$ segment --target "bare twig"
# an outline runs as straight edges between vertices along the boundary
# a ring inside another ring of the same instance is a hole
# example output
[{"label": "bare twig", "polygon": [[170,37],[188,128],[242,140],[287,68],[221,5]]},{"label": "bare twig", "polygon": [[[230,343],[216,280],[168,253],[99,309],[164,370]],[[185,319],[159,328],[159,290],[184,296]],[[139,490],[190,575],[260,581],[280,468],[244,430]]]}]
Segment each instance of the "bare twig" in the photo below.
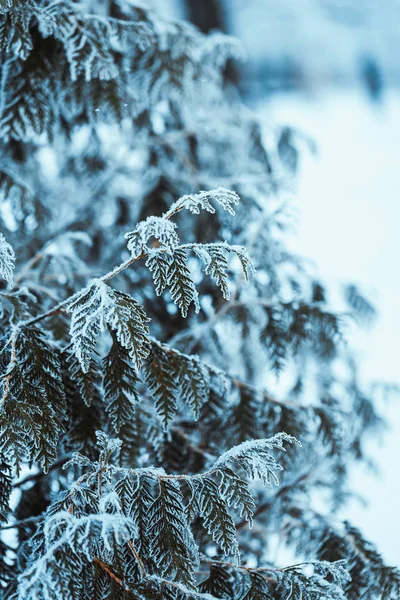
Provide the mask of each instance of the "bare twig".
[{"label": "bare twig", "polygon": [[0,527],[0,531],[4,531],[6,530],[22,528],[32,523],[38,522],[43,519],[44,515],[44,513],[41,514],[36,516],[29,517],[20,521],[17,521]]},{"label": "bare twig", "polygon": [[137,561],[141,571],[144,578],[147,576],[146,570],[142,561],[137,551],[131,541],[128,541],[127,543],[136,560]]},{"label": "bare twig", "polygon": [[133,595],[133,592],[127,587],[125,585],[121,579],[114,573],[110,567],[101,560],[99,558],[95,558],[92,562],[98,565],[121,587],[124,591]]},{"label": "bare twig", "polygon": [[35,473],[28,476],[21,480],[14,483],[13,486],[15,489],[21,487],[27,483],[38,480],[44,477],[46,477],[49,472],[58,468],[62,466],[72,455],[65,455],[61,458],[55,462],[51,465],[46,473],[42,472]]}]

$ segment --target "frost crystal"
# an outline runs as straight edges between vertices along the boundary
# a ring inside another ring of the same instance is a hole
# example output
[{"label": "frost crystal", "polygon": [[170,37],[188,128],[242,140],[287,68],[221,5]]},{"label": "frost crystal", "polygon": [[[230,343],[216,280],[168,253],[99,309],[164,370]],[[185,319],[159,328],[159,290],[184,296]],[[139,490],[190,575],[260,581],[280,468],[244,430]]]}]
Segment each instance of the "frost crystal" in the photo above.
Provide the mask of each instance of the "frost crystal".
[{"label": "frost crystal", "polygon": [[179,238],[176,231],[177,227],[175,223],[160,217],[149,217],[144,221],[139,223],[135,230],[124,235],[128,241],[127,245],[133,257],[138,258],[143,252],[148,251],[147,245],[150,240],[154,238],[153,244],[155,247],[159,246],[171,252],[179,245]]},{"label": "frost crystal", "polygon": [[233,207],[239,204],[239,197],[235,192],[221,187],[214,190],[206,191],[202,191],[196,194],[182,196],[177,202],[173,204],[164,216],[168,216],[184,208],[195,214],[200,214],[201,209],[213,214],[215,213],[215,209],[211,202],[213,201],[221,206],[225,210],[233,216],[235,212]]}]

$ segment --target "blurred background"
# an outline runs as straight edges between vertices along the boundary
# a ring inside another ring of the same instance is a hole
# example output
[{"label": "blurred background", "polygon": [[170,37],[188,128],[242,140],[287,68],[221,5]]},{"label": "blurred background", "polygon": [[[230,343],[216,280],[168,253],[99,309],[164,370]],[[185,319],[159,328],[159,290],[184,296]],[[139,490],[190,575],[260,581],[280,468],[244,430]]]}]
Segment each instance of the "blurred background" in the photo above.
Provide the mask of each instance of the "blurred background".
[{"label": "blurred background", "polygon": [[[218,29],[237,37],[244,47],[245,60],[229,66],[226,76],[237,84],[244,101],[255,111],[263,124],[266,138],[275,129],[287,125],[294,129],[287,132],[286,146],[298,174],[292,200],[299,214],[296,234],[290,241],[293,249],[315,262],[320,272],[333,286],[339,282],[356,282],[378,308],[378,320],[366,331],[349,331],[350,341],[356,348],[365,385],[373,385],[377,382],[396,383],[400,381],[398,365],[400,324],[400,279],[399,275],[400,239],[398,225],[400,221],[400,0],[158,0],[158,7],[168,15],[188,18],[204,32]],[[367,537],[376,543],[387,561],[395,565],[400,564],[400,472],[400,397],[388,401],[383,393],[381,408],[389,427],[380,440],[370,440],[370,455],[379,467],[379,473],[356,468],[352,480],[353,490],[369,500],[366,506],[354,501],[341,514],[362,529]]]}]

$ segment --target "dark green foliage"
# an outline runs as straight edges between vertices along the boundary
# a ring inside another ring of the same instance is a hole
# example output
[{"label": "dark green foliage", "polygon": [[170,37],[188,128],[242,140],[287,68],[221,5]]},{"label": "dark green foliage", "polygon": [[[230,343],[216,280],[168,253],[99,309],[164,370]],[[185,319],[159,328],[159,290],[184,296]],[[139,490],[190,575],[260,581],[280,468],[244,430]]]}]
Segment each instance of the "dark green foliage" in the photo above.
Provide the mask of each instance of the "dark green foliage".
[{"label": "dark green foliage", "polygon": [[167,353],[161,345],[153,344],[149,360],[146,366],[146,381],[155,401],[155,408],[159,416],[163,423],[165,429],[167,429],[169,424],[173,419],[177,409],[176,398],[176,367],[173,360],[171,365]]},{"label": "dark green foliage", "polygon": [[225,555],[233,554],[238,556],[239,550],[237,543],[235,526],[232,518],[229,513],[227,504],[218,492],[218,486],[214,480],[209,477],[204,477],[200,483],[194,483],[193,493],[195,494],[199,512],[205,527],[215,542],[219,544]]},{"label": "dark green foliage", "polygon": [[192,409],[194,417],[197,421],[200,415],[200,412],[204,404],[208,401],[210,381],[210,372],[206,365],[201,362],[196,356],[190,356],[180,355],[177,359],[179,367],[178,379],[180,398]]},{"label": "dark green foliage", "polygon": [[190,306],[193,303],[197,312],[199,310],[198,295],[190,274],[187,264],[187,255],[185,249],[176,249],[173,254],[173,260],[170,261],[167,273],[167,280],[171,287],[170,286],[171,297],[180,309],[183,317],[186,317]]},{"label": "dark green foliage", "polygon": [[170,267],[171,257],[169,253],[165,252],[154,252],[147,257],[146,265],[152,274],[156,294],[161,295],[166,288],[168,284],[169,275],[170,271]]},{"label": "dark green foliage", "polygon": [[228,506],[232,506],[236,509],[240,509],[240,517],[241,517],[248,521],[250,526],[252,525],[254,511],[256,506],[248,485],[245,481],[240,478],[230,468],[225,468],[221,474],[220,491]]},{"label": "dark green foliage", "polygon": [[245,595],[243,600],[269,600],[274,597],[270,593],[270,587],[268,584],[267,576],[259,573],[255,571],[250,571],[249,576],[250,582],[250,586]]},{"label": "dark green foliage", "polygon": [[87,374],[83,372],[77,358],[73,355],[64,356],[63,371],[63,380],[67,401],[67,409],[68,421],[66,427],[66,432],[62,439],[62,445],[67,452],[85,447],[92,457],[96,444],[96,431],[103,427],[102,414],[101,410],[103,404],[100,393],[99,386],[100,379],[97,362],[92,360],[90,369]]},{"label": "dark green foliage", "polygon": [[165,429],[167,429],[177,410],[179,399],[187,404],[192,409],[195,419],[199,418],[201,408],[208,399],[210,380],[210,369],[195,356],[188,356],[180,353],[170,348],[166,345],[153,342],[149,359],[145,367],[145,378],[155,402],[155,408],[163,423]]},{"label": "dark green foliage", "polygon": [[10,465],[8,465],[4,459],[1,459],[0,464],[0,488],[2,491],[0,498],[0,521],[7,522],[7,515],[10,509],[8,503],[9,499],[12,489],[12,469]]},{"label": "dark green foliage", "polygon": [[189,588],[194,587],[194,566],[197,559],[191,550],[194,544],[194,540],[190,539],[186,519],[182,493],[177,482],[165,480],[160,476],[158,480],[159,494],[150,507],[147,517],[150,521],[148,534],[150,541],[150,552],[157,572],[163,577],[170,577],[185,584]]},{"label": "dark green foliage", "polygon": [[232,420],[235,428],[237,429],[236,438],[237,443],[258,437],[258,432],[257,434],[260,419],[259,406],[261,401],[254,392],[253,390],[245,386],[241,386],[238,388],[239,394],[239,400],[233,410],[233,416]]},{"label": "dark green foliage", "polygon": [[115,334],[119,344],[127,350],[136,367],[140,368],[149,351],[149,330],[147,325],[148,319],[142,307],[132,298],[127,294],[112,289],[100,280],[92,285],[69,304],[68,309],[72,314],[70,332],[76,355],[84,372],[88,371],[98,335],[108,325]]},{"label": "dark green foliage", "polygon": [[135,411],[135,404],[139,399],[136,387],[138,380],[137,374],[130,362],[128,354],[115,339],[108,354],[103,360],[104,378],[103,382],[104,390],[104,399],[107,404],[106,410],[111,419],[114,430],[118,433],[123,425],[128,421],[132,419]]},{"label": "dark green foliage", "polygon": [[155,499],[153,491],[151,479],[144,474],[138,474],[136,484],[133,491],[130,504],[131,514],[137,528],[136,544],[138,552],[143,556],[144,560],[149,559],[149,544],[150,546],[149,529],[151,524],[148,519],[148,516],[150,508],[154,503]]},{"label": "dark green foliage", "polygon": [[[222,455],[211,469],[202,474],[174,476],[157,469],[115,469],[110,463],[122,445],[118,439],[109,439],[99,431],[97,437],[99,456],[94,462],[77,452],[68,465],[81,467],[84,471],[72,491],[65,493],[62,498],[47,509],[45,529],[40,527],[35,537],[35,549],[28,568],[20,579],[19,592],[21,598],[40,597],[55,589],[60,594],[68,593],[79,597],[85,587],[85,572],[90,565],[100,566],[119,586],[135,594],[144,585],[174,586],[185,598],[198,595],[195,572],[201,558],[190,527],[191,511],[187,508],[183,488],[190,489],[198,511],[211,538],[219,544],[225,553],[238,554],[235,524],[228,511],[228,504],[243,507],[250,504],[251,496],[243,480],[238,487],[238,479],[227,463],[242,456],[245,462],[250,460],[257,446],[272,449],[282,447],[282,441],[292,441],[285,435],[240,446]],[[267,472],[271,469],[272,456],[264,452],[258,469]],[[94,583],[99,594],[106,584],[103,575],[97,573],[100,581]],[[237,491],[245,501],[238,503],[235,498]],[[218,485],[214,478],[223,476],[222,485]],[[63,577],[58,568],[63,566]],[[128,582],[132,588],[126,588]]]},{"label": "dark green foliage", "polygon": [[209,577],[201,583],[201,591],[204,593],[208,593],[218,598],[230,598],[234,597],[234,582],[231,574],[220,565],[212,563],[210,566],[210,570]]},{"label": "dark green foliage", "polygon": [[352,555],[350,573],[353,583],[349,591],[350,598],[355,599],[357,593],[360,594],[373,573],[375,583],[369,587],[369,593],[381,594],[382,598],[398,598],[400,594],[400,574],[398,569],[386,566],[373,544],[365,540],[359,531],[348,523],[345,523],[346,537],[349,542],[351,557]]},{"label": "dark green foliage", "polygon": [[267,348],[273,368],[278,372],[283,369],[286,359],[290,357],[290,353],[297,353],[303,346],[308,345],[315,354],[323,359],[334,357],[338,344],[341,340],[341,333],[340,316],[324,310],[317,304],[310,304],[293,302],[265,308],[267,322],[261,333],[261,339]]},{"label": "dark green foliage", "polygon": [[2,377],[1,383],[2,389],[1,450],[18,469],[23,456],[27,452],[31,460],[37,460],[46,471],[57,454],[56,448],[59,436],[64,427],[65,413],[65,396],[61,376],[61,369],[59,359],[45,341],[42,333],[38,328],[23,328],[15,330],[10,342],[10,361],[6,372]]},{"label": "dark green foliage", "polygon": [[228,300],[231,295],[228,284],[229,279],[228,274],[229,263],[227,255],[230,253],[236,254],[241,264],[245,278],[248,281],[251,275],[254,274],[254,270],[244,247],[236,246],[230,246],[227,244],[218,244],[186,245],[191,248],[205,264],[205,273],[213,278],[216,284],[221,290],[223,297]]},{"label": "dark green foliage", "polygon": [[[91,361],[90,368],[88,372],[83,371],[76,355],[67,351],[66,356],[65,375],[70,379],[70,387],[74,386],[79,393],[80,397],[87,407],[91,406],[93,399],[98,393],[99,376],[98,367],[94,360]],[[65,382],[65,384],[68,394],[68,382]],[[75,390],[69,389],[70,393],[73,394]]]},{"label": "dark green foliage", "polygon": [[293,600],[300,597],[304,594],[311,599],[327,598],[328,599],[336,599],[345,598],[342,588],[342,582],[349,578],[346,569],[339,563],[319,563],[312,566],[314,571],[312,576],[307,575],[299,568],[295,567],[286,569],[277,574],[277,586],[278,598]]}]

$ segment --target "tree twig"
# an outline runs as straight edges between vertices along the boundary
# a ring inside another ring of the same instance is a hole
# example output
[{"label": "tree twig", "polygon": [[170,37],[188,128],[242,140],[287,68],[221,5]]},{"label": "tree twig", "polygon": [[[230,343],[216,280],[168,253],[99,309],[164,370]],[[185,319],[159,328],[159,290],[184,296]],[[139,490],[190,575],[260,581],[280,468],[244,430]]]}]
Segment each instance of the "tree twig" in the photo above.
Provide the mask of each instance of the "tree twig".
[{"label": "tree twig", "polygon": [[[75,293],[64,300],[48,311],[21,323],[21,326],[26,327],[33,325],[43,320],[60,313],[72,302],[82,294],[82,288]],[[145,257],[147,253],[143,253],[137,257],[131,257],[123,262],[105,275],[99,278],[99,281],[104,282],[108,281],[130,266],[134,262]]]},{"label": "tree twig", "polygon": [[136,560],[137,561],[141,571],[144,578],[147,576],[147,573],[143,563],[139,555],[132,542],[129,540],[127,543]]},{"label": "tree twig", "polygon": [[133,595],[133,592],[127,587],[125,585],[121,579],[114,573],[110,567],[101,560],[98,558],[94,558],[93,563],[94,563],[100,566],[113,580],[117,582],[120,587],[126,592]]},{"label": "tree twig", "polygon": [[46,477],[49,472],[58,468],[64,464],[72,455],[65,455],[61,458],[55,462],[51,465],[46,473],[42,472],[43,471],[33,474],[29,475],[23,479],[14,483],[13,486],[14,488],[18,488],[32,481],[36,481],[44,477]]},{"label": "tree twig", "polygon": [[8,524],[0,527],[0,531],[3,531],[13,529],[22,528],[29,524],[30,523],[34,523],[39,521],[43,519],[44,513],[42,513],[42,514],[24,519],[23,520]]}]

